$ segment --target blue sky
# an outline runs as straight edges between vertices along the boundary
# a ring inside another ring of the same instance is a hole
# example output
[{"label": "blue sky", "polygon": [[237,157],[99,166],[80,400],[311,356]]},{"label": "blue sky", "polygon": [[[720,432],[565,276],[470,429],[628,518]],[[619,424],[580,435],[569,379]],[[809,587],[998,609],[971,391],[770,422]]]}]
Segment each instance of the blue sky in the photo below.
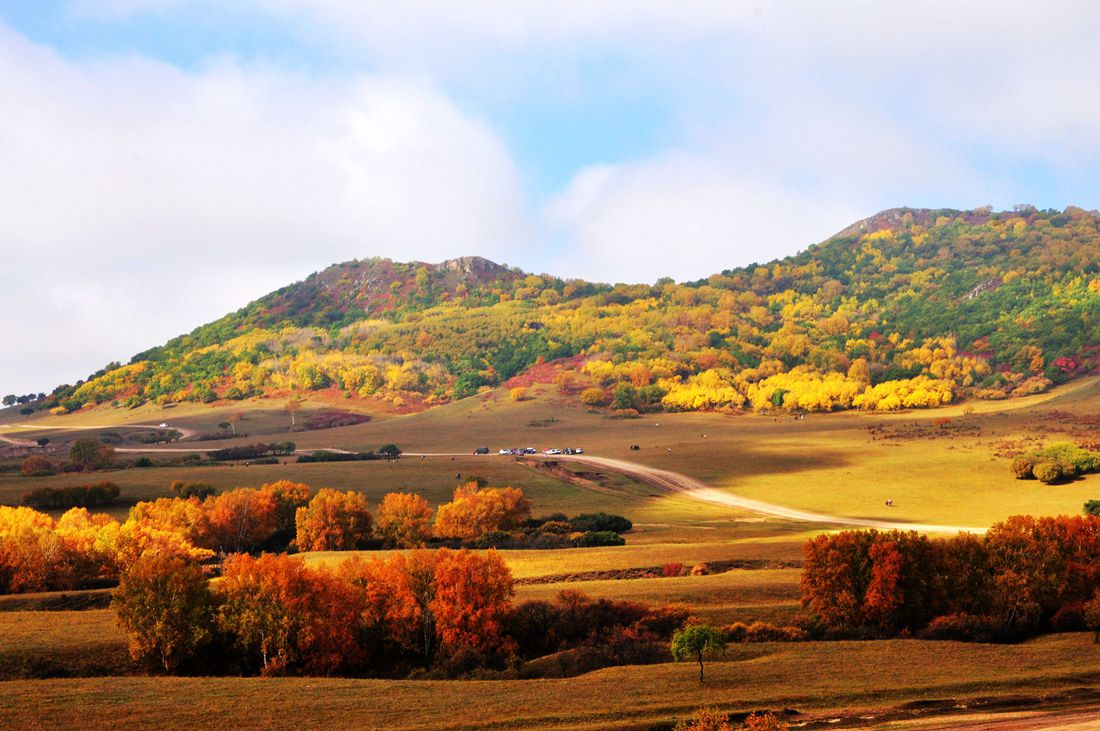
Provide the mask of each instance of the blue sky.
[{"label": "blue sky", "polygon": [[18,351],[0,360],[0,393],[48,390],[203,323],[332,262],[376,255],[432,261],[474,253],[534,271],[613,282],[698,278],[723,269],[791,254],[862,217],[891,206],[1096,207],[1100,184],[1100,102],[1094,90],[1100,50],[1093,37],[1100,11],[1076,2],[739,2],[728,0],[589,0],[583,3],[477,0],[460,3],[317,0],[77,0],[53,2],[10,0],[0,4],[0,242],[9,263],[0,273],[0,308],[26,314],[6,324]]}]

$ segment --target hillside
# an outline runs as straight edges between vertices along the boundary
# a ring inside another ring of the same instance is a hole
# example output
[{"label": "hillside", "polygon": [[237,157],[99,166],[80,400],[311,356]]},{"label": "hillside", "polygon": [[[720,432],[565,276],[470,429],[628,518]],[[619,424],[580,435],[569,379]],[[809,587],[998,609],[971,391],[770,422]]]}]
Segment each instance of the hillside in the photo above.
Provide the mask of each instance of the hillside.
[{"label": "hillside", "polygon": [[133,406],[146,402],[211,401],[327,390],[401,409],[417,409],[475,394],[480,387],[551,382],[588,404],[621,410],[782,409],[794,410],[895,409],[940,405],[964,396],[1003,398],[1037,392],[1097,367],[1100,344],[1100,214],[1075,208],[1058,211],[1021,207],[1009,212],[891,209],[859,222],[799,254],[762,265],[726,270],[698,282],[614,286],[526,273],[471,256],[434,265],[371,259],[338,264],[270,294],[225,317],[92,375],[86,382],[61,387],[32,406],[61,413],[95,405]]}]

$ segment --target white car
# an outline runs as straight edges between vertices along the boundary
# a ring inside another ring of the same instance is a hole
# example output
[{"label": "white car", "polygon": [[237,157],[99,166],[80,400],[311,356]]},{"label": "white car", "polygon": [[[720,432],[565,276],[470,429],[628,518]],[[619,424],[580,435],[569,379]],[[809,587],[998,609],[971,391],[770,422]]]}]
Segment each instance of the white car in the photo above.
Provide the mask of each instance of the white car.
[{"label": "white car", "polygon": [[158,426],[158,428],[164,428],[168,427],[168,424],[166,423],[160,423]]},{"label": "white car", "polygon": [[544,454],[549,455],[558,455],[562,454],[562,449],[552,448],[544,450]]},{"label": "white car", "polygon": [[501,455],[510,455],[514,452],[512,450],[504,448],[503,448],[499,450],[498,454]]}]

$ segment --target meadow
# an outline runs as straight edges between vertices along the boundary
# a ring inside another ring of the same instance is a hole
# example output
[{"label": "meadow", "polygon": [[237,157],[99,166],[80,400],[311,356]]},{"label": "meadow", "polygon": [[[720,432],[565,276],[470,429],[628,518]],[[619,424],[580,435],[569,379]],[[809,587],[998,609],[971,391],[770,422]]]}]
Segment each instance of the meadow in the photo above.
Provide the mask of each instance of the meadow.
[{"label": "meadow", "polygon": [[[877,718],[883,709],[952,699],[954,704],[1014,695],[1019,710],[1022,692],[1035,702],[1100,681],[1100,658],[1087,635],[1071,634],[1041,638],[1021,645],[983,645],[920,641],[846,642],[738,645],[709,665],[707,682],[701,685],[690,663],[608,668],[574,678],[534,680],[407,681],[318,678],[237,678],[115,677],[9,681],[0,683],[0,713],[10,727],[36,727],[46,719],[55,727],[123,728],[145,725],[176,729],[212,727],[291,729],[301,727],[423,729],[666,729],[704,704],[741,712],[757,709],[798,710],[800,717],[830,719],[842,715],[863,726],[885,727],[892,722]],[[939,717],[930,728],[952,726],[950,718]]]},{"label": "meadow", "polygon": [[[619,420],[566,402],[551,385],[536,386],[529,401],[512,402],[505,391],[493,391],[426,412],[403,416],[382,415],[361,425],[309,432],[288,432],[285,412],[262,400],[218,408],[189,403],[174,410],[104,411],[41,419],[1,431],[23,439],[46,433],[58,443],[122,423],[169,423],[201,432],[214,431],[232,408],[248,438],[170,445],[170,449],[208,449],[291,438],[302,448],[374,449],[392,441],[407,453],[397,462],[152,467],[96,473],[120,485],[121,500],[108,511],[121,519],[136,501],[169,496],[172,480],[204,480],[223,490],[286,479],[364,493],[373,507],[386,491],[417,491],[434,506],[449,500],[460,475],[523,488],[536,515],[603,511],[625,515],[635,523],[624,547],[501,551],[518,584],[516,600],[552,599],[568,588],[599,598],[688,605],[696,616],[714,624],[759,620],[783,624],[798,616],[801,546],[809,537],[856,517],[987,526],[1012,514],[1080,514],[1082,502],[1100,495],[1094,475],[1061,486],[1014,479],[1009,469],[1011,455],[1050,441],[1087,439],[1100,402],[1100,379],[1088,379],[1039,397],[896,415],[824,414],[798,419],[762,415],[664,414]],[[708,666],[708,681],[700,686],[691,666],[671,663],[609,668],[571,679],[414,681],[301,678],[217,678],[139,677],[110,609],[44,611],[34,598],[0,600],[0,715],[13,727],[87,722],[110,728],[158,721],[181,728],[220,722],[236,727],[292,727],[304,723],[337,727],[450,728],[665,728],[706,702],[731,710],[795,708],[810,716],[869,711],[864,725],[887,724],[872,712],[930,699],[957,698],[1056,695],[1100,680],[1100,657],[1089,634],[1048,635],[1016,646],[897,640],[734,645]],[[562,462],[553,469],[495,454],[497,448],[582,446],[587,452],[675,471],[739,495],[838,516],[837,525],[815,525],[768,517],[671,495],[613,472]],[[31,487],[85,484],[91,480],[81,473],[32,478],[10,472],[0,475],[0,504],[14,504]],[[736,561],[744,567],[698,576],[664,576],[665,567]],[[333,564],[349,553],[304,553],[305,562]],[[68,432],[41,428],[68,424],[94,428]],[[307,402],[302,414],[332,405]],[[491,455],[470,454],[478,446],[489,446]]]}]

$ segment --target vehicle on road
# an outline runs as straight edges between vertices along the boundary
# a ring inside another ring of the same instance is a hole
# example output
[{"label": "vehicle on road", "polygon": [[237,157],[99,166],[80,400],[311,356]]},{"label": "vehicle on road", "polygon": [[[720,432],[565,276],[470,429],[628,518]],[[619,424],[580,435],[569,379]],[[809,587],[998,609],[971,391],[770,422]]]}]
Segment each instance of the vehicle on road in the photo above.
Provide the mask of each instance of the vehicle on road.
[{"label": "vehicle on road", "polygon": [[479,447],[474,450],[474,455],[487,455],[490,451],[488,447]]},{"label": "vehicle on road", "polygon": [[564,454],[569,455],[583,454],[584,450],[581,448],[565,448]]},{"label": "vehicle on road", "polygon": [[562,454],[562,450],[557,448],[551,448],[544,450],[544,454],[549,455],[558,455]]}]

